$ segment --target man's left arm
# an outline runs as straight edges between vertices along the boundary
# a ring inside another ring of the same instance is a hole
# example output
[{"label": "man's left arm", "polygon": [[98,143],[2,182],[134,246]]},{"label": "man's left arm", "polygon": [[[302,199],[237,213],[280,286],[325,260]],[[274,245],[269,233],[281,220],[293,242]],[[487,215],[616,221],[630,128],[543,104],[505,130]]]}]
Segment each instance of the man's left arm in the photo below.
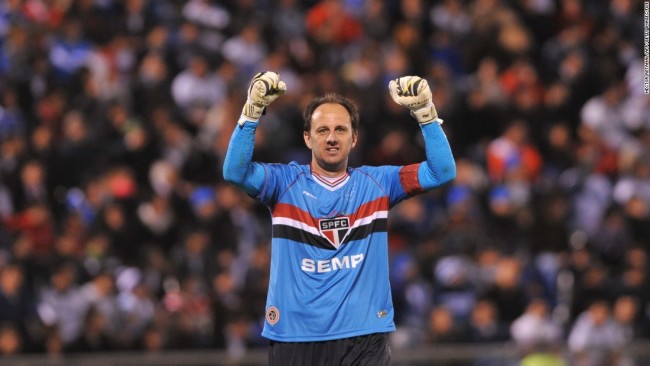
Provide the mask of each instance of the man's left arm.
[{"label": "man's left arm", "polygon": [[425,145],[426,161],[422,163],[403,167],[400,172],[400,177],[403,187],[410,195],[438,187],[453,180],[456,175],[456,167],[449,143],[441,125],[443,121],[439,118],[432,100],[432,94],[427,81],[417,76],[403,76],[391,81],[389,85],[390,94],[395,102],[409,109],[412,116],[416,119],[420,126],[423,134]]},{"label": "man's left arm", "polygon": [[426,161],[419,165],[418,174],[418,179],[421,187],[425,190],[429,190],[440,186],[453,180],[456,176],[456,165],[447,139],[441,127],[440,123],[431,123],[426,125],[421,125],[421,129],[423,134],[425,143]]}]

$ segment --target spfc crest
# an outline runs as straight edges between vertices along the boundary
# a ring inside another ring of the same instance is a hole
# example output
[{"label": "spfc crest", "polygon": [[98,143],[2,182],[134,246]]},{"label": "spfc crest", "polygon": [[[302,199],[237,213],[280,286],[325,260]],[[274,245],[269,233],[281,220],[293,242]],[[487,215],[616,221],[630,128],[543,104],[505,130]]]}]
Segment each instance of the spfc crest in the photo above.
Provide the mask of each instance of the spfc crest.
[{"label": "spfc crest", "polygon": [[332,245],[338,248],[345,237],[348,233],[350,229],[350,222],[348,217],[338,217],[340,218],[327,219],[323,219],[319,220],[319,230],[322,236],[326,238]]}]

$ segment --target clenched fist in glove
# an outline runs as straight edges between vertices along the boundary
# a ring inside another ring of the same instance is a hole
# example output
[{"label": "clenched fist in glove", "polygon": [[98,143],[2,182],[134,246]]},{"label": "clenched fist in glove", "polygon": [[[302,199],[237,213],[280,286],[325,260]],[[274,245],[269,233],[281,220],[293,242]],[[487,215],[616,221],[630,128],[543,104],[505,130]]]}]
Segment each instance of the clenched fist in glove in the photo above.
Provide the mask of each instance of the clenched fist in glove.
[{"label": "clenched fist in glove", "polygon": [[422,125],[428,124],[432,122],[442,123],[442,120],[438,118],[437,112],[432,101],[432,94],[427,81],[421,77],[415,76],[403,76],[390,81],[389,86],[389,91],[392,98],[395,102],[409,109],[412,116]]},{"label": "clenched fist in glove", "polygon": [[[271,71],[259,72],[254,76],[249,86],[247,100],[244,106],[242,113],[247,119],[257,122],[267,106],[280,96],[286,92],[286,84],[282,81],[277,73]],[[243,123],[242,119],[239,124]]]}]

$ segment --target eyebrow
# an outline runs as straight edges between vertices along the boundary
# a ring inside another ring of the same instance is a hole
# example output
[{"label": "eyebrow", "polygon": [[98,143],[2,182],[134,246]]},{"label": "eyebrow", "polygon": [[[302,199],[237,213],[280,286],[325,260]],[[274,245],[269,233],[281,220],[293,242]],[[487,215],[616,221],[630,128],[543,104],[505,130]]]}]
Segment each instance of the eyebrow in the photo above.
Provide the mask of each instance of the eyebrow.
[{"label": "eyebrow", "polygon": [[[352,128],[346,124],[337,124],[331,127],[334,128],[342,128],[348,129]],[[326,128],[330,128],[330,126],[326,124],[321,125],[313,127],[316,129]]]}]

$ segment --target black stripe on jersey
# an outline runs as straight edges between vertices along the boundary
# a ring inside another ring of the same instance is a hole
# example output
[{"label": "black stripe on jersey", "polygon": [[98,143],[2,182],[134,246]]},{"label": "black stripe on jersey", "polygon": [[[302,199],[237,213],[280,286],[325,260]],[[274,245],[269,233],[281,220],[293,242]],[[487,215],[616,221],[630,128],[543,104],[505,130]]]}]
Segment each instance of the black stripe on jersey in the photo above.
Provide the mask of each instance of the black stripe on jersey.
[{"label": "black stripe on jersey", "polygon": [[[326,239],[322,237],[291,226],[285,225],[277,224],[273,226],[273,237],[286,239],[314,246],[322,249],[333,250],[337,249]],[[354,228],[350,232],[341,245],[343,245],[350,241],[359,240],[363,239],[376,232],[387,232],[387,218],[380,218],[372,221],[371,223]]]},{"label": "black stripe on jersey", "polygon": [[328,240],[324,238],[294,227],[280,224],[275,224],[277,225],[273,225],[273,238],[281,238],[290,240],[310,245],[323,249],[332,250],[337,250]]},{"label": "black stripe on jersey", "polygon": [[379,218],[374,220],[369,224],[363,225],[352,229],[351,231],[345,239],[345,243],[346,242],[363,239],[374,233],[379,232],[383,232],[387,231],[387,218]]}]

